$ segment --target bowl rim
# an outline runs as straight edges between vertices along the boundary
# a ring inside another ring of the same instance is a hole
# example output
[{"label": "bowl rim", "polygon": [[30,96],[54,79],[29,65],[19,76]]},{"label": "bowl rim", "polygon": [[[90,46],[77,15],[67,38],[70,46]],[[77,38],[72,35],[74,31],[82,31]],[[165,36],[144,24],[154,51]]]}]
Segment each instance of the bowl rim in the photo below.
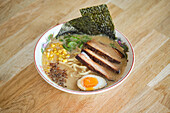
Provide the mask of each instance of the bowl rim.
[{"label": "bowl rim", "polygon": [[41,77],[48,83],[54,87],[62,91],[73,94],[85,95],[96,94],[104,92],[112,89],[116,87],[122,83],[126,78],[127,80],[127,78],[130,74],[132,71],[134,66],[135,60],[134,47],[133,49],[132,45],[125,35],[119,31],[120,30],[114,29],[116,30],[122,35],[123,35],[128,42],[131,48],[133,57],[132,62],[131,68],[130,69],[127,74],[118,81],[112,85],[103,89],[94,91],[86,91],[88,92],[84,91],[77,91],[61,87],[62,86],[59,86],[51,81],[50,81],[44,76],[43,75],[39,69],[37,65],[35,57],[35,53],[37,46],[37,45],[43,36],[49,31],[55,27],[60,26],[58,25],[64,24],[62,23],[60,24],[58,24],[54,26],[49,29],[44,33],[43,34],[38,40],[34,48],[34,63],[37,70]]}]

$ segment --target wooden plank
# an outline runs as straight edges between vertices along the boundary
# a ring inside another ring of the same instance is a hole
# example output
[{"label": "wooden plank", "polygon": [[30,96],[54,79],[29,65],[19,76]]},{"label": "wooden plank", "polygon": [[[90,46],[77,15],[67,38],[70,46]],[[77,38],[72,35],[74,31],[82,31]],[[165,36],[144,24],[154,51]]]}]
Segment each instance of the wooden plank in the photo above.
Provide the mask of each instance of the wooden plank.
[{"label": "wooden plank", "polygon": [[6,21],[13,16],[18,12],[34,2],[36,1],[34,0],[28,0],[30,1],[26,0],[14,0],[16,1],[10,0],[4,0],[6,1],[1,1],[0,4],[0,24]]},{"label": "wooden plank", "polygon": [[160,103],[169,109],[170,109],[170,89],[169,88],[170,84],[169,80],[170,82],[170,74],[167,76],[157,84],[153,87],[154,89],[155,90],[162,94],[163,96],[162,100],[160,100]]},{"label": "wooden plank", "polygon": [[169,37],[170,37],[170,31],[169,33],[170,27],[170,23],[169,25],[170,21],[170,16],[169,16],[163,20],[159,25],[155,27],[156,30],[160,32]]}]

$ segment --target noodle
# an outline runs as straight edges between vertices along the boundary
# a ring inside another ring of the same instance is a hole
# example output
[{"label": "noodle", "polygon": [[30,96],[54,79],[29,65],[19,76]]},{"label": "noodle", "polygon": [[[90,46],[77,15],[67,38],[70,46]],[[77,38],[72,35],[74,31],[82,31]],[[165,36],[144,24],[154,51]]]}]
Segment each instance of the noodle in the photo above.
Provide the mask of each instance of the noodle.
[{"label": "noodle", "polygon": [[68,59],[68,61],[74,61],[75,59],[73,57],[72,59]]},{"label": "noodle", "polygon": [[72,70],[77,71],[77,74],[73,74],[73,72],[69,75],[72,77],[83,77],[81,76],[86,75],[92,72],[93,71],[90,71],[87,67],[82,65],[76,58],[72,58],[67,60],[69,61],[67,63],[59,62],[60,63],[68,67],[74,69]]},{"label": "noodle", "polygon": [[73,68],[76,72],[77,70],[74,64],[73,63]]},{"label": "noodle", "polygon": [[88,71],[83,73],[79,73],[79,75],[86,75],[90,73],[91,71],[90,70]]},{"label": "noodle", "polygon": [[68,65],[73,64],[73,62],[69,62],[66,64],[70,64]]}]

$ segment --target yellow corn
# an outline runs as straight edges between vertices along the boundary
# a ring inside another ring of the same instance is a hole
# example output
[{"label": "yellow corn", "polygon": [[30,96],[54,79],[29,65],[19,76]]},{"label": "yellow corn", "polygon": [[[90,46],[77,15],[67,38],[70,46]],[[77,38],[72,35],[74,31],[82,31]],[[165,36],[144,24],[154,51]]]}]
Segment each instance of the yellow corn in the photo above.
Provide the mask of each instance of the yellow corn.
[{"label": "yellow corn", "polygon": [[62,50],[58,50],[58,53],[62,53]]},{"label": "yellow corn", "polygon": [[60,44],[59,47],[62,48],[64,47]]},{"label": "yellow corn", "polygon": [[60,58],[62,58],[62,55],[59,55]]},{"label": "yellow corn", "polygon": [[57,43],[56,43],[57,46],[61,44]]},{"label": "yellow corn", "polygon": [[65,60],[62,60],[62,62],[67,62],[67,59],[63,59]]},{"label": "yellow corn", "polygon": [[61,48],[61,51],[64,52],[64,50],[65,49]]},{"label": "yellow corn", "polygon": [[59,54],[60,53],[56,53],[57,57]]},{"label": "yellow corn", "polygon": [[49,62],[46,62],[46,65],[49,65]]},{"label": "yellow corn", "polygon": [[66,58],[66,56],[64,55],[62,55],[62,58]]},{"label": "yellow corn", "polygon": [[52,52],[56,54],[58,52],[55,50]]},{"label": "yellow corn", "polygon": [[44,51],[43,54],[46,55],[48,53]]},{"label": "yellow corn", "polygon": [[46,63],[45,61],[42,62],[44,66]]},{"label": "yellow corn", "polygon": [[66,49],[63,49],[63,51],[67,53]]},{"label": "yellow corn", "polygon": [[50,54],[53,54],[55,52],[51,51],[50,50]]},{"label": "yellow corn", "polygon": [[56,44],[52,43],[51,46],[52,48],[56,47]]},{"label": "yellow corn", "polygon": [[47,69],[50,69],[50,66],[47,66]]},{"label": "yellow corn", "polygon": [[51,61],[54,59],[50,57],[49,56],[48,60]]},{"label": "yellow corn", "polygon": [[59,57],[58,60],[61,61],[64,59]]},{"label": "yellow corn", "polygon": [[66,58],[69,58],[70,57],[69,53],[67,56],[66,54]]},{"label": "yellow corn", "polygon": [[46,51],[49,52],[52,50],[49,48],[47,48]]},{"label": "yellow corn", "polygon": [[64,51],[62,53],[65,55],[68,53]]},{"label": "yellow corn", "polygon": [[[66,59],[70,57],[70,56],[67,51],[67,50],[64,49],[62,45],[63,44],[57,43],[52,43],[51,42],[50,47],[49,49],[48,47],[44,53],[45,56],[46,54],[47,59],[48,60],[42,63],[48,66],[49,66],[49,62],[53,61],[54,60],[58,61],[67,62],[68,60]],[[47,69],[50,67],[46,68]]]},{"label": "yellow corn", "polygon": [[47,59],[50,55],[50,54],[49,51],[46,55]]},{"label": "yellow corn", "polygon": [[53,58],[55,56],[52,54],[50,54],[50,57]]}]

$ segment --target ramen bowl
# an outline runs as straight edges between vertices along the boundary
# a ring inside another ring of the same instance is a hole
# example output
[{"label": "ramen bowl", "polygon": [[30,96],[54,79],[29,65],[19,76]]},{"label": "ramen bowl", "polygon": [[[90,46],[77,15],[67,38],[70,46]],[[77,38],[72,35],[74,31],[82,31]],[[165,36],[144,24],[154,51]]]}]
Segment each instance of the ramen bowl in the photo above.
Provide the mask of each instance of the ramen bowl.
[{"label": "ramen bowl", "polygon": [[73,94],[78,94],[82,95],[95,94],[101,93],[112,89],[119,86],[130,74],[132,71],[134,64],[134,51],[132,46],[128,39],[119,31],[117,29],[115,30],[116,34],[116,38],[117,37],[124,43],[128,46],[129,50],[127,53],[128,57],[127,61],[128,59],[127,65],[124,72],[122,77],[116,82],[112,84],[112,85],[99,90],[89,91],[78,91],[65,88],[58,85],[50,79],[46,73],[44,71],[42,65],[42,56],[43,46],[49,43],[48,35],[53,34],[55,37],[58,34],[63,24],[59,24],[61,25],[57,25],[51,28],[41,36],[37,43],[36,42],[34,53],[34,62],[37,70],[42,78],[48,83],[52,86],[62,91]]}]

